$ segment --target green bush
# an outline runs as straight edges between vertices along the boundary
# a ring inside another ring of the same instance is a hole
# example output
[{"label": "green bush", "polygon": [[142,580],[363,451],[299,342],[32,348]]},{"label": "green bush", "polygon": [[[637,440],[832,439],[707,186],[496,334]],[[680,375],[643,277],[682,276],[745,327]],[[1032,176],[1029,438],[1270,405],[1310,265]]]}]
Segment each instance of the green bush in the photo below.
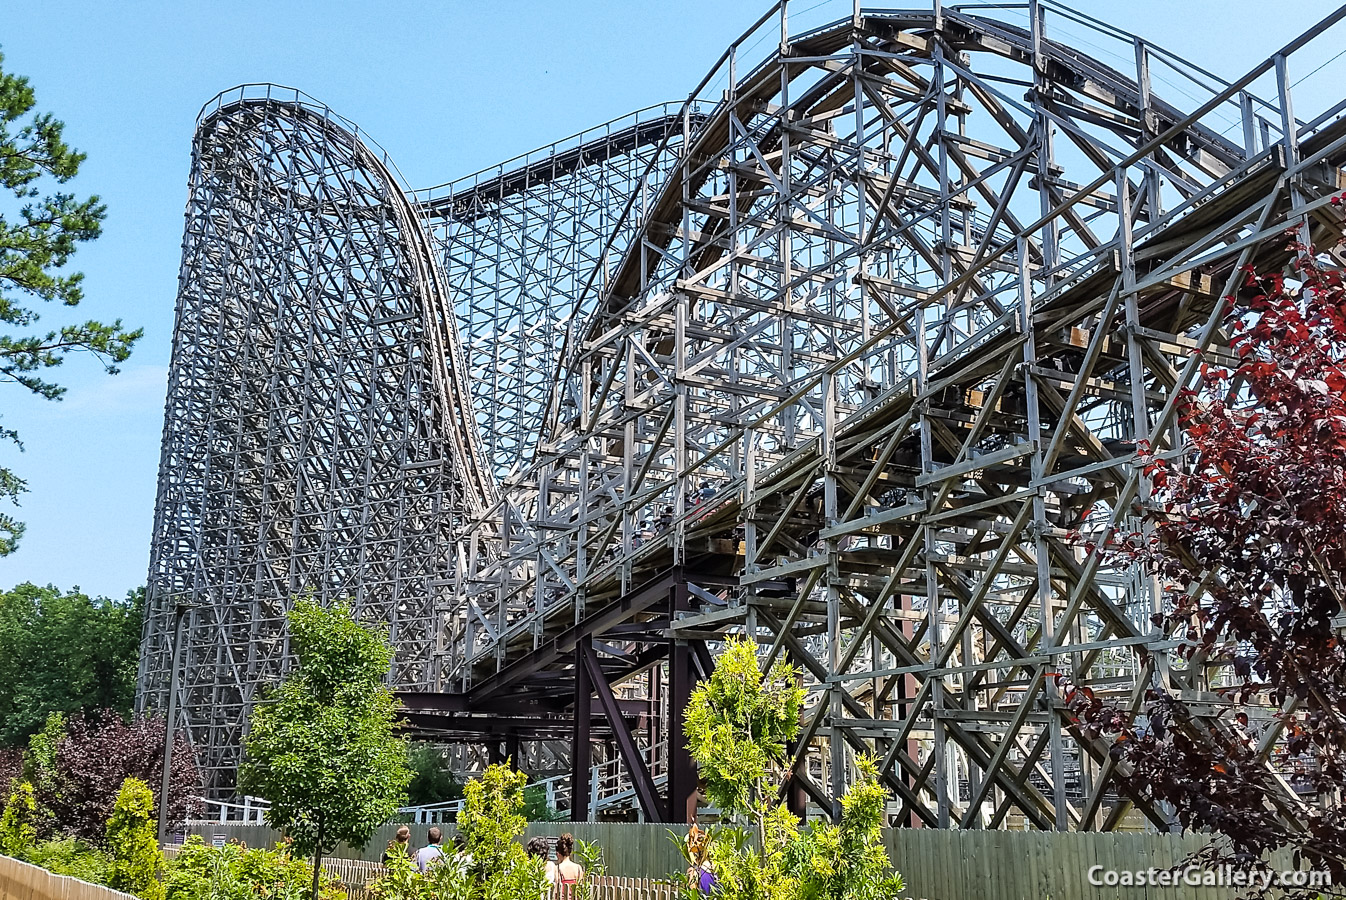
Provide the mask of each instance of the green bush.
[{"label": "green bush", "polygon": [[[384,875],[369,888],[376,900],[536,900],[549,895],[544,862],[528,856],[517,840],[528,825],[524,816],[526,776],[502,765],[488,767],[482,776],[465,785],[464,806],[457,818],[458,831],[465,839],[470,863],[451,852],[432,866],[423,877],[412,862],[399,857],[391,861]],[[584,900],[588,895],[580,891],[575,900]],[[585,845],[589,852],[598,853],[594,845]]]},{"label": "green bush", "polygon": [[[779,663],[767,674],[759,671],[755,642],[730,638],[718,660],[715,673],[692,692],[685,719],[689,747],[711,799],[741,827],[718,828],[708,850],[709,870],[717,880],[717,900],[890,900],[904,890],[902,879],[890,864],[880,835],[886,797],[873,761],[861,756],[855,760],[858,776],[842,799],[842,820],[836,825],[820,823],[806,830],[777,799],[787,773],[787,742],[796,737],[804,693],[798,672]],[[690,878],[675,878],[685,900],[703,900]],[[690,871],[698,863],[681,843]]]},{"label": "green bush", "polygon": [[[249,849],[237,844],[227,844],[218,848],[207,846],[198,835],[191,835],[167,866],[165,900],[254,900],[259,897],[271,900],[303,900],[311,889],[312,870],[304,859],[293,857],[287,844],[279,844],[273,849]],[[339,881],[324,871],[320,886],[320,900],[345,900],[346,894]]]},{"label": "green bush", "polygon": [[164,888],[158,877],[164,860],[157,842],[154,798],[147,784],[135,778],[127,778],[123,783],[107,825],[106,843],[112,859],[108,882],[110,887],[139,897],[143,900],[163,900]]},{"label": "green bush", "polygon": [[524,850],[514,839],[526,830],[527,822],[522,813],[527,775],[510,770],[506,765],[495,765],[487,768],[480,778],[472,780],[465,786],[463,807],[457,815],[458,831],[466,840],[466,851],[472,858],[478,874],[484,880],[490,880],[515,867],[527,856]]},{"label": "green bush", "polygon": [[111,860],[106,854],[73,837],[66,837],[56,840],[40,841],[31,847],[24,856],[25,861],[59,875],[65,875],[91,883],[104,884],[108,883],[111,867]]},{"label": "green bush", "polygon": [[607,874],[601,846],[595,842],[589,842],[582,839],[576,839],[575,861],[583,867],[585,876],[577,886],[574,895],[575,900],[592,900],[593,894],[593,884],[591,879],[602,877]]},{"label": "green bush", "polygon": [[[428,879],[421,875],[417,866],[408,856],[399,855],[387,861],[384,874],[370,886],[370,893],[377,900],[427,900],[431,895],[432,889]],[[443,882],[433,894],[446,900],[466,896],[470,888],[460,882],[468,878],[465,867],[451,864],[454,860],[446,858],[443,862],[430,870],[437,880]]]},{"label": "green bush", "polygon": [[33,787],[28,781],[16,783],[5,805],[3,815],[0,815],[0,854],[18,858],[25,858],[26,854],[35,843],[37,834],[35,823],[37,812]]}]

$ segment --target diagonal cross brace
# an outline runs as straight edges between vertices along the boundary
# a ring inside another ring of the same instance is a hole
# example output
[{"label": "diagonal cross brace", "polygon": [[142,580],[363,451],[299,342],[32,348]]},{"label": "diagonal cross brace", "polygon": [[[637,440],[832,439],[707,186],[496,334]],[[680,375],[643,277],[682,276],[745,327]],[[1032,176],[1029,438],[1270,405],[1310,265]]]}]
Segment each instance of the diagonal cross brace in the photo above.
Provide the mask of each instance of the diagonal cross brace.
[{"label": "diagonal cross brace", "polygon": [[629,773],[639,804],[647,819],[651,821],[662,821],[665,817],[665,808],[657,793],[653,779],[622,713],[610,684],[598,661],[597,654],[585,641],[577,647],[600,705],[609,722],[620,752]]}]

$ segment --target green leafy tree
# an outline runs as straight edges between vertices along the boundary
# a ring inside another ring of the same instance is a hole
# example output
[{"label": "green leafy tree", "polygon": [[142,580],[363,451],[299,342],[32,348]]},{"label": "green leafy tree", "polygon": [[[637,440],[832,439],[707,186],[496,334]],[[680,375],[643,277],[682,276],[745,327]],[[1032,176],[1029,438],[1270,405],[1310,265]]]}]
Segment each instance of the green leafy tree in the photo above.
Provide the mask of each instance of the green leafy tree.
[{"label": "green leafy tree", "polygon": [[464,789],[464,804],[457,817],[458,831],[466,841],[466,852],[472,858],[470,900],[530,900],[542,896],[546,887],[545,866],[541,860],[529,857],[517,839],[526,830],[528,821],[524,814],[527,776],[503,764],[488,767],[480,777],[469,782]]},{"label": "green leafy tree", "polygon": [[143,607],[143,589],[138,589],[119,601],[25,583],[0,594],[0,746],[20,746],[55,712],[68,713],[108,709],[128,717],[133,706]]},{"label": "green leafy tree", "polygon": [[377,827],[390,819],[404,802],[410,777],[405,742],[394,734],[395,699],[384,682],[394,655],[387,637],[353,620],[346,605],[329,609],[301,599],[289,614],[290,643],[298,661],[296,671],[254,708],[239,777],[241,789],[271,801],[265,817],[268,825],[286,831],[300,854],[313,854],[313,895],[318,895],[322,856],[342,843],[364,847]]},{"label": "green leafy tree", "polygon": [[527,857],[525,850],[515,839],[527,829],[527,820],[522,814],[527,776],[503,764],[489,766],[480,777],[469,782],[464,788],[464,804],[457,817],[458,832],[466,839],[466,851],[473,859],[477,873],[484,882],[499,879],[505,873],[519,866]]},{"label": "green leafy tree", "polygon": [[528,822],[545,822],[562,821],[566,816],[549,803],[545,785],[538,783],[526,785],[524,792],[524,803],[522,814]]},{"label": "green leafy tree", "polygon": [[858,776],[842,799],[842,818],[839,825],[823,824],[813,827],[806,843],[810,851],[802,855],[801,868],[806,869],[802,882],[811,889],[816,889],[816,896],[833,900],[883,900],[899,895],[905,888],[902,877],[893,870],[881,837],[887,793],[879,782],[877,767],[870,758],[860,757],[857,761]]},{"label": "green leafy tree", "polygon": [[798,672],[780,662],[765,676],[759,669],[753,642],[731,639],[718,659],[714,674],[694,690],[686,711],[685,726],[691,752],[712,803],[735,815],[752,819],[760,831],[775,794],[774,788],[783,778],[787,742],[796,736],[805,694]]},{"label": "green leafy tree", "polygon": [[60,712],[52,712],[42,728],[30,737],[27,749],[22,756],[23,763],[22,772],[35,797],[37,805],[37,820],[43,833],[49,836],[56,826],[55,814],[43,800],[58,795],[60,779],[58,764],[58,747],[61,740],[66,736],[67,718]]},{"label": "green leafy tree", "polygon": [[[0,381],[12,382],[45,399],[59,400],[65,389],[43,377],[44,371],[60,365],[71,353],[85,352],[95,357],[109,373],[115,373],[117,364],[126,360],[143,330],[125,330],[120,320],[107,324],[92,320],[45,331],[31,331],[39,317],[32,305],[35,300],[75,307],[82,298],[82,274],[63,271],[80,243],[98,238],[107,209],[96,195],[78,200],[74,194],[52,189],[73,179],[86,157],[64,142],[64,124],[47,113],[37,112],[35,94],[27,79],[4,71],[0,55],[0,194],[11,197],[0,207],[0,322],[15,329],[14,333],[0,335]],[[23,532],[23,524],[0,512],[0,557],[13,552]],[[26,490],[25,482],[7,467],[0,467],[0,497],[15,503]],[[0,428],[0,437],[21,446],[16,431]]]},{"label": "green leafy tree", "polygon": [[[752,830],[724,826],[715,832],[708,855],[721,900],[892,900],[905,889],[901,877],[892,869],[881,838],[886,796],[873,761],[863,757],[856,761],[857,777],[843,798],[840,824],[820,824],[805,830],[785,805],[776,801],[786,776],[787,742],[796,737],[805,695],[798,672],[780,663],[764,674],[759,669],[754,642],[730,639],[718,660],[714,674],[694,690],[685,717],[688,747],[706,784],[709,799],[739,821],[750,821]],[[702,897],[696,887],[688,882],[682,892],[689,900]]]},{"label": "green leafy tree", "polygon": [[23,858],[36,841],[37,835],[36,824],[37,808],[32,785],[27,782],[18,782],[14,787],[5,805],[3,815],[0,815],[0,854],[16,858]]},{"label": "green leafy tree", "polygon": [[409,750],[408,763],[413,775],[408,788],[408,801],[410,806],[423,806],[462,799],[464,785],[445,767],[443,753],[435,747],[423,744],[414,746]]},{"label": "green leafy tree", "polygon": [[164,900],[164,887],[158,876],[163,866],[163,857],[157,841],[154,796],[146,783],[136,778],[127,778],[123,784],[106,827],[106,844],[112,860],[108,882],[110,887],[136,896],[144,900]]}]

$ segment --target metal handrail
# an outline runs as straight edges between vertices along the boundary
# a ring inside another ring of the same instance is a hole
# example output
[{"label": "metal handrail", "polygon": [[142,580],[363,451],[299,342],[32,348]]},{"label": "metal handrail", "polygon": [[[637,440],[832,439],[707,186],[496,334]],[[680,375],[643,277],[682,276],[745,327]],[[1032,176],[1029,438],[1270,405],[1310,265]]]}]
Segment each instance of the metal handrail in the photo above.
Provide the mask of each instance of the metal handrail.
[{"label": "metal handrail", "polygon": [[[635,799],[620,758],[616,757],[590,767],[590,809],[595,812],[616,806]],[[264,817],[270,803],[262,798],[244,796],[237,802],[196,798],[209,815],[194,821],[218,824],[264,824]],[[451,821],[463,807],[463,799],[432,804],[402,807],[397,810],[398,817],[409,816],[415,824],[433,824]],[[554,809],[569,801],[571,776],[567,773],[538,780],[529,784],[544,786],[548,806]],[[656,784],[665,783],[667,778],[667,741],[642,749],[642,756]]]}]

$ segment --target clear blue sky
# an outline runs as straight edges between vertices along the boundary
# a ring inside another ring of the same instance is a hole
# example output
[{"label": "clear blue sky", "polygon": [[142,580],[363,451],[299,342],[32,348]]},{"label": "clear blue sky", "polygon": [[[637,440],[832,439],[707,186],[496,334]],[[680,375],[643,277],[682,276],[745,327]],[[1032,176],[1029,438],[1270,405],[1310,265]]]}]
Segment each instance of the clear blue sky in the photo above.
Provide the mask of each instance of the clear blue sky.
[{"label": "clear blue sky", "polygon": [[[63,403],[38,403],[11,386],[0,386],[2,423],[22,431],[26,453],[0,447],[0,457],[29,479],[31,491],[18,512],[29,528],[19,552],[0,562],[0,589],[27,579],[116,597],[145,582],[192,129],[199,107],[219,91],[242,82],[270,81],[301,88],[359,125],[387,149],[413,187],[446,181],[649,104],[684,97],[729,43],[767,6],[742,0],[678,0],[674,2],[413,2],[330,0],[121,2],[5,0],[0,31],[5,70],[30,76],[41,106],[65,121],[70,141],[89,156],[75,189],[102,195],[111,209],[103,238],[78,252],[74,265],[88,275],[83,317],[117,318],[145,328],[146,336],[121,374],[109,379],[90,360],[71,360],[60,374],[70,390]],[[1135,0],[1127,3],[1084,0],[1075,7],[1160,43],[1222,76],[1235,77],[1336,6],[1326,0]],[[1299,115],[1312,114],[1346,94],[1346,57],[1330,64],[1296,91]],[[799,18],[811,22],[840,18],[850,3],[795,0]],[[69,321],[64,310],[49,310],[42,325]],[[1305,70],[1327,60],[1345,44],[1338,40]],[[924,0],[894,0],[890,5],[918,7]]]}]

